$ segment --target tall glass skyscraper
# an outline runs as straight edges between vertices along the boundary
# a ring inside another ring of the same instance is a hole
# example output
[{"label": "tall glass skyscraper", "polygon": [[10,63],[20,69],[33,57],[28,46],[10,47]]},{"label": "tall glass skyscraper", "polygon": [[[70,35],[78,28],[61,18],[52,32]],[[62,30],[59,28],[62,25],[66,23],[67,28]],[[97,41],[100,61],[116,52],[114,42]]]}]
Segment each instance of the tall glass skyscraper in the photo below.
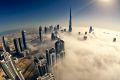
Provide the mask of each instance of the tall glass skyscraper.
[{"label": "tall glass skyscraper", "polygon": [[3,51],[8,52],[10,52],[10,49],[8,43],[3,35],[2,39],[3,49]]},{"label": "tall glass skyscraper", "polygon": [[24,49],[27,49],[26,38],[26,31],[22,30],[21,35],[22,33],[22,38]]},{"label": "tall glass skyscraper", "polygon": [[70,15],[69,26],[69,32],[72,32],[72,18],[71,11],[71,7],[70,9]]}]

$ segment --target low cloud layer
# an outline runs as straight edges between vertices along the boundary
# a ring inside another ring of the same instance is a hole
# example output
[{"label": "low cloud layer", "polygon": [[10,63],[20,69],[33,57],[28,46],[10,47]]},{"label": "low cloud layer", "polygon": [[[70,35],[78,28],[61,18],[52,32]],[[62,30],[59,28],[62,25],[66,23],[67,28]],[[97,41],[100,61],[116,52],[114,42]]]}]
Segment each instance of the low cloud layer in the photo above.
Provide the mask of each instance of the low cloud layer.
[{"label": "low cloud layer", "polygon": [[[73,33],[69,34],[70,33],[61,33],[60,35],[61,37],[65,42],[66,55],[65,58],[58,63],[57,62],[57,66],[55,70],[56,74],[57,80],[120,80],[120,43],[120,39],[119,35],[120,33],[106,30],[102,29],[95,29],[95,33],[93,34],[88,34],[88,40],[84,41],[85,40],[82,40],[84,34],[78,35],[79,30],[80,31],[83,33],[85,32],[83,31],[87,31],[87,28],[74,28]],[[113,44],[112,39],[115,37],[117,37],[117,41],[119,42],[114,43]]]}]

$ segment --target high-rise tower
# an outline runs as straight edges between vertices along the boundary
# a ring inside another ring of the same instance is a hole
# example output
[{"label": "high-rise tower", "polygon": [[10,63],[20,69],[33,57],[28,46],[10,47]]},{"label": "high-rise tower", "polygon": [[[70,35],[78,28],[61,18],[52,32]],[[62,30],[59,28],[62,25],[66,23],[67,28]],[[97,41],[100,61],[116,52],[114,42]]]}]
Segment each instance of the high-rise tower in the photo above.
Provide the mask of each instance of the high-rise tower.
[{"label": "high-rise tower", "polygon": [[39,33],[40,41],[42,41],[42,27],[40,25],[39,29]]},{"label": "high-rise tower", "polygon": [[22,33],[22,40],[24,48],[25,49],[27,49],[26,38],[26,31],[22,30],[21,35]]},{"label": "high-rise tower", "polygon": [[72,18],[71,11],[71,7],[70,9],[70,15],[69,26],[69,32],[72,32]]},{"label": "high-rise tower", "polygon": [[18,38],[19,46],[20,46],[20,50],[23,51],[22,40],[22,38]]},{"label": "high-rise tower", "polygon": [[17,38],[13,39],[13,40],[15,48],[16,54],[20,54],[21,51],[20,46],[18,40],[18,38]]},{"label": "high-rise tower", "polygon": [[8,43],[3,35],[2,40],[3,50],[6,52],[10,52],[10,49]]},{"label": "high-rise tower", "polygon": [[23,74],[22,76],[21,71],[18,70],[16,66],[14,61],[13,60],[11,55],[7,52],[3,52],[2,56],[1,54],[2,58],[0,61],[1,66],[7,77],[12,80],[25,80]]}]

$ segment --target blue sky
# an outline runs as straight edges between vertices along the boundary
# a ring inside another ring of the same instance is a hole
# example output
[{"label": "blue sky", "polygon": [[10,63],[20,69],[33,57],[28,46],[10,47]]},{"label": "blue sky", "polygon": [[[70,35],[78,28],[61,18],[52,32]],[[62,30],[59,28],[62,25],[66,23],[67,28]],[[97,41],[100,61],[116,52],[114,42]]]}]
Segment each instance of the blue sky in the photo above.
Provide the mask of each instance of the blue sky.
[{"label": "blue sky", "polygon": [[120,23],[120,4],[119,6],[120,1],[118,0],[112,0],[115,1],[111,3],[103,2],[99,0],[0,0],[0,32],[5,30],[21,28],[28,27],[43,25],[43,26],[59,24],[63,26],[68,26],[69,14],[69,9],[71,6],[72,10],[73,22],[73,26],[80,26],[86,24],[86,25],[90,25],[102,27],[119,29]]}]

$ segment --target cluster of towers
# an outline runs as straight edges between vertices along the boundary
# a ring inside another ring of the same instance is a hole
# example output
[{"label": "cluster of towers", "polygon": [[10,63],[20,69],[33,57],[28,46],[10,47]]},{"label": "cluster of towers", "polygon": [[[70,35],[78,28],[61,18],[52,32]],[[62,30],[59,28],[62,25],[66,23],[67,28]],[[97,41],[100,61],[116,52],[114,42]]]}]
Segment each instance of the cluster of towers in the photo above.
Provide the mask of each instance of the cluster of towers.
[{"label": "cluster of towers", "polygon": [[[3,70],[6,75],[3,77],[8,80],[8,79],[13,80],[25,80],[21,72],[22,71],[19,71],[15,65],[15,63],[12,58],[12,56],[14,56],[13,50],[12,52],[9,46],[8,42],[4,36],[2,38],[3,50],[2,54],[0,56],[0,63]],[[23,55],[24,56],[27,51],[25,53],[26,48],[27,50],[26,37],[26,33],[23,29],[21,32],[22,38],[18,37],[20,38],[15,38],[14,37],[13,42],[15,49],[15,55],[18,56]]]},{"label": "cluster of towers", "polygon": [[[55,80],[53,75],[51,73],[50,67],[52,67],[58,62],[56,61],[64,57],[65,56],[65,52],[64,45],[65,47],[64,41],[59,38],[58,37],[58,31],[60,30],[60,26],[58,25],[54,27],[52,26],[46,27],[45,25],[44,30],[40,25],[39,30],[39,38],[41,43],[43,40],[43,35],[41,34],[45,33],[45,34],[49,32],[51,33],[51,39],[52,41],[56,41],[54,45],[54,48],[48,49],[46,49],[45,54],[44,56],[36,57],[34,57],[34,62],[36,66],[36,68],[40,77],[40,79],[38,77],[38,80],[46,80],[45,78],[48,77],[46,78],[51,77],[48,80]],[[11,52],[12,53],[7,40],[6,40],[4,36],[2,37],[3,45],[3,52],[0,57],[0,63],[2,68],[6,75],[4,78],[6,79],[15,80],[25,80],[23,75],[22,74],[20,70],[19,71],[15,65],[15,62],[13,60],[11,56]],[[28,49],[26,41],[26,31],[22,30],[21,33],[21,37],[15,38],[14,37],[13,42],[15,49],[15,55],[19,56],[20,55],[26,56],[24,55],[28,52],[25,51]],[[67,31],[72,32],[72,23],[71,8],[70,11],[70,15],[69,26],[69,30]],[[67,29],[63,30],[66,31],[66,30]]]},{"label": "cluster of towers", "polygon": [[[41,26],[39,28],[39,37],[41,43],[43,39],[42,33],[46,33],[50,31],[51,31],[51,40],[56,40],[58,38],[57,35],[57,34],[60,29],[59,23],[57,26],[53,27],[54,26],[49,26],[49,28],[45,26],[44,28],[44,32]],[[69,27],[68,31],[71,32],[72,32],[72,20],[71,7],[70,10],[70,16],[69,23]],[[66,29],[63,30],[66,32]]]},{"label": "cluster of towers", "polygon": [[24,56],[28,53],[30,52],[27,50],[26,36],[26,31],[22,30],[21,33],[21,37],[22,35],[21,39],[20,37],[18,38],[14,38],[13,40],[15,48],[15,54],[19,56],[19,55],[23,55]]},{"label": "cluster of towers", "polygon": [[[84,34],[83,39],[86,40],[87,40],[87,36],[88,32],[89,32],[89,34],[93,33],[91,34],[95,33],[93,32],[94,30],[92,26],[91,27],[90,25],[89,30],[87,33],[87,30]],[[81,35],[81,32],[78,32],[79,35]]]},{"label": "cluster of towers", "polygon": [[[51,71],[50,67],[52,67],[58,62],[56,61],[64,57],[65,56],[64,41],[59,38],[58,39],[55,43],[55,47],[50,49],[46,49],[45,53],[46,54],[39,57],[34,57],[34,61],[39,74],[38,80],[42,80],[43,76],[45,79],[45,75],[47,78],[49,75],[50,79],[52,77],[53,78],[49,80],[54,80],[54,77],[51,73]],[[45,80],[44,78],[43,80]],[[51,77],[50,76],[51,74]]]},{"label": "cluster of towers", "polygon": [[[13,42],[15,49],[15,55],[18,56],[22,55],[25,56],[25,53],[29,53],[28,49],[27,51],[26,49],[27,49],[26,36],[26,31],[22,30],[21,32],[21,36],[23,37],[15,38],[14,37]],[[8,42],[3,35],[2,39],[3,45],[3,50],[4,52],[8,52],[11,53],[10,46],[9,48]]]},{"label": "cluster of towers", "polygon": [[40,26],[39,29],[39,37],[41,43],[43,40],[43,33],[45,33],[45,34],[49,32],[51,33],[51,40],[56,40],[57,38],[57,34],[60,28],[59,23],[58,25],[54,27],[52,26],[47,27],[45,26],[43,30],[43,27]]},{"label": "cluster of towers", "polygon": [[51,34],[51,40],[56,40],[58,38],[57,35],[60,28],[60,26],[58,25],[55,27],[54,28]]},{"label": "cluster of towers", "polygon": [[[58,24],[56,27],[52,27],[52,26],[48,28],[46,26],[44,29],[44,33],[47,33],[49,31],[54,32],[54,34],[53,36],[51,32],[51,40],[57,40],[55,43],[55,47],[48,50],[47,48],[46,52],[45,57],[35,58],[34,59],[35,64],[37,68],[39,75],[40,76],[43,78],[44,77],[45,79],[45,75],[47,77],[49,76],[54,77],[50,72],[49,67],[54,65],[57,61],[57,59],[63,57],[64,55],[64,41],[57,37],[57,33],[60,27],[59,26]],[[1,66],[3,66],[2,68],[5,73],[7,77],[8,78],[14,80],[24,80],[24,78],[20,71],[18,70],[17,69],[15,65],[15,62],[13,61],[11,56],[12,52],[10,49],[8,42],[3,35],[2,39],[3,43],[3,56],[0,57],[1,61]],[[23,29],[21,32],[21,36],[23,37],[15,38],[14,37],[13,42],[15,49],[15,55],[19,56],[20,55],[24,55],[25,53],[23,52],[27,49],[26,38],[26,33]],[[40,41],[44,40],[42,38],[42,35],[43,31],[41,26],[39,29],[39,30]],[[8,65],[7,61],[8,63],[8,61],[12,64]],[[9,55],[9,59],[5,59],[8,58]],[[13,65],[12,66],[12,67],[9,66]],[[4,61],[4,65],[3,63]],[[54,39],[53,38],[54,36]],[[9,61],[10,60],[12,61]]]},{"label": "cluster of towers", "polygon": [[21,71],[19,71],[15,65],[15,63],[12,58],[10,54],[7,52],[3,52],[1,55],[0,63],[2,68],[6,75],[4,77],[5,80],[25,80],[23,75],[22,75]]}]

